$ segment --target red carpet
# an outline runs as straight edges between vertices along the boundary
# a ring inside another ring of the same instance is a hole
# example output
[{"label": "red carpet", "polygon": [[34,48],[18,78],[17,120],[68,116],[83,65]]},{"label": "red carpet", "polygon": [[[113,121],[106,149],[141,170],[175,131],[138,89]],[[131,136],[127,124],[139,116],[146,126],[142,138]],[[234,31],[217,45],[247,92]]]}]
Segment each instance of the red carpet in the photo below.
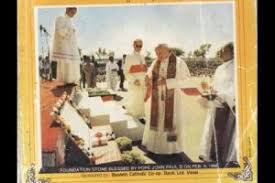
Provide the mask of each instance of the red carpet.
[{"label": "red carpet", "polygon": [[41,118],[42,138],[42,151],[45,152],[51,152],[55,150],[56,150],[57,145],[57,141],[60,134],[64,133],[62,129],[58,128],[51,128],[50,126],[53,120],[51,116],[50,115],[51,110],[52,112],[52,108],[58,99],[63,93],[65,91],[69,94],[71,93],[73,86],[60,87],[56,87],[63,84],[56,81],[41,81],[40,87],[41,101]]}]

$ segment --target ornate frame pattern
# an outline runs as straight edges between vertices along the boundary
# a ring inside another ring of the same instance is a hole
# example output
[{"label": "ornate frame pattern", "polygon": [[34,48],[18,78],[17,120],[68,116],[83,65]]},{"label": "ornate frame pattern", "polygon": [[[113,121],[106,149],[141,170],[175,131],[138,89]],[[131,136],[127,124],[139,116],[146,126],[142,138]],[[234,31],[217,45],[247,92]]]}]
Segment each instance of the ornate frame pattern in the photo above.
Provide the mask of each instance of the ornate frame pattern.
[{"label": "ornate frame pattern", "polygon": [[242,171],[241,172],[229,173],[228,172],[228,176],[233,178],[234,180],[239,181],[253,181],[253,174],[252,167],[251,163],[247,157],[245,157],[243,158],[244,162],[244,167]]}]

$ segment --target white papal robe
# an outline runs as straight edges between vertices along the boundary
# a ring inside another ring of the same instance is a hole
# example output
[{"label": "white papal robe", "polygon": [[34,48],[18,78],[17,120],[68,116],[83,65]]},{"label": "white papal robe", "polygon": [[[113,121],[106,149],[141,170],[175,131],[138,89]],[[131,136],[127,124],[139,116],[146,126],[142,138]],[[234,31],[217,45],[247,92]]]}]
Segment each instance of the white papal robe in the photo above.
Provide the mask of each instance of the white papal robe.
[{"label": "white papal robe", "polygon": [[[127,55],[125,60],[124,71],[126,79],[128,83],[128,91],[125,105],[126,107],[127,112],[137,118],[144,117],[144,103],[145,87],[145,83],[144,81],[146,72],[139,72],[131,73],[130,70],[131,67],[137,65],[146,65],[145,61],[144,56],[138,53],[134,52],[133,54]],[[140,86],[135,85],[134,82],[139,79],[140,85]]]},{"label": "white papal robe", "polygon": [[[213,79],[213,90],[217,91],[217,95],[224,100],[227,104],[232,112],[235,113],[235,111],[233,112],[233,108],[235,105],[235,83],[234,79],[235,74],[234,61],[233,60],[226,62],[219,66],[216,70]],[[211,142],[212,138],[215,133],[214,123],[216,115],[216,108],[221,108],[225,107],[218,101],[217,100],[213,101],[209,101],[207,106],[209,106],[207,110],[208,110],[205,122],[204,130],[202,136],[201,142],[200,155],[207,161],[212,161],[210,155],[211,146]],[[232,137],[233,135],[232,144],[224,144],[229,147],[229,153],[226,159],[227,162],[234,161],[238,161],[238,150],[237,131],[234,131]],[[226,126],[226,121],[224,121],[224,122]]]},{"label": "white papal robe", "polygon": [[72,23],[72,21],[70,17],[66,15],[62,16],[60,16],[56,18],[55,23],[55,31],[54,33],[52,49],[51,58],[52,61],[57,61],[57,80],[58,80],[65,83],[75,83],[79,82],[80,78],[80,68],[79,70],[80,62],[80,57],[78,48],[77,43],[76,35],[76,31]]},{"label": "white papal robe", "polygon": [[[173,142],[168,142],[167,139],[168,132],[164,131],[165,104],[165,101],[161,100],[161,91],[162,89],[160,85],[158,89],[159,103],[158,101],[159,106],[158,119],[159,119],[158,124],[158,129],[154,130],[150,129],[151,104],[151,97],[147,100],[145,109],[146,117],[146,122],[142,141],[142,145],[146,147],[147,150],[157,154],[172,154],[181,152],[181,142],[182,142],[179,138],[183,132],[182,123],[184,123],[186,114],[182,109],[182,104],[184,103],[183,94],[180,88],[184,87],[184,81],[190,77],[190,73],[185,61],[177,57],[176,68],[176,74],[175,78],[171,79],[166,79],[167,87],[169,89],[175,89],[174,96],[174,107],[173,122],[173,126],[176,130],[176,133],[178,137],[177,141]],[[160,69],[165,69],[163,74],[160,70],[160,75],[164,75],[166,78],[168,63],[168,58],[165,62],[161,62]],[[156,59],[152,64],[148,70],[147,75],[152,78],[152,72],[154,65],[157,61]]]}]

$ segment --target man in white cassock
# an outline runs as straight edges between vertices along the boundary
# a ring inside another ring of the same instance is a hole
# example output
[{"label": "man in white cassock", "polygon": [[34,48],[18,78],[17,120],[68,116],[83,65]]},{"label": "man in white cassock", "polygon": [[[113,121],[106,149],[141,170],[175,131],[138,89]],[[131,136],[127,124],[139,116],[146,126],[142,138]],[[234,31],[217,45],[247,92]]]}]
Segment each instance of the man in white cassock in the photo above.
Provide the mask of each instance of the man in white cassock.
[{"label": "man in white cassock", "polygon": [[117,63],[115,62],[114,61],[114,57],[112,56],[110,56],[105,68],[106,74],[106,76],[107,88],[112,90],[115,91],[116,89],[118,79],[117,76],[118,78],[118,73],[117,73],[119,68],[118,67]]},{"label": "man in white cassock", "polygon": [[150,103],[149,112],[146,111],[146,122],[142,141],[142,145],[149,151],[156,154],[173,154],[182,152],[179,143],[179,137],[183,129],[179,128],[179,123],[183,123],[185,119],[182,109],[181,96],[182,94],[181,87],[183,87],[183,82],[190,77],[190,73],[185,61],[175,56],[170,50],[166,44],[160,44],[156,49],[157,59],[152,64],[148,70],[146,77],[147,94],[146,95],[145,100]]},{"label": "man in white cassock", "polygon": [[213,85],[210,91],[218,97],[214,100],[201,99],[204,106],[208,106],[208,111],[205,123],[204,131],[202,137],[200,154],[199,158],[204,161],[209,162],[217,162],[221,163],[236,162],[238,161],[238,152],[236,123],[235,110],[235,101],[234,62],[234,51],[233,44],[229,42],[220,52],[220,58],[224,63],[217,68],[214,75],[213,80]]},{"label": "man in white cassock", "polygon": [[124,69],[125,76],[128,83],[128,91],[126,99],[126,104],[125,104],[127,112],[137,118],[143,118],[144,116],[144,103],[145,85],[144,83],[146,71],[147,71],[147,67],[145,61],[144,56],[140,53],[143,45],[143,41],[141,39],[137,39],[133,42],[134,52],[131,54],[126,56],[125,62]]},{"label": "man in white cassock", "polygon": [[78,84],[80,77],[80,68],[79,70],[80,62],[80,57],[78,48],[77,44],[76,31],[75,27],[73,26],[72,19],[75,15],[77,11],[77,8],[71,7],[66,9],[65,15],[57,17],[55,21],[55,30],[54,34],[52,51],[51,58],[52,61],[57,61],[57,79],[65,84]]}]

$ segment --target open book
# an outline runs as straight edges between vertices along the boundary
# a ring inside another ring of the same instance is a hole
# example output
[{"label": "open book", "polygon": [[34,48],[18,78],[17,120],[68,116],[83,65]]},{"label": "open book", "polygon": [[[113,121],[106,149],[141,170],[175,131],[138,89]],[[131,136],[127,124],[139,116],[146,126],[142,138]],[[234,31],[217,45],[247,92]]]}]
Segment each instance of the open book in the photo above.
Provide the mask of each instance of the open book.
[{"label": "open book", "polygon": [[[198,89],[198,84],[196,83],[189,82],[191,81],[187,79],[188,80],[181,81],[176,84],[178,85],[177,88],[179,89],[185,94],[189,96],[198,96],[202,95],[201,89],[199,87]],[[150,87],[149,86],[146,90],[146,92],[144,100],[145,102],[150,98],[151,94],[151,92],[152,92]]]},{"label": "open book", "polygon": [[198,88],[182,88],[181,90],[187,95],[191,96],[195,96],[202,95]]},{"label": "open book", "polygon": [[132,65],[130,68],[129,73],[136,73],[143,72],[147,72],[147,66],[144,64],[138,64],[136,65]]}]

